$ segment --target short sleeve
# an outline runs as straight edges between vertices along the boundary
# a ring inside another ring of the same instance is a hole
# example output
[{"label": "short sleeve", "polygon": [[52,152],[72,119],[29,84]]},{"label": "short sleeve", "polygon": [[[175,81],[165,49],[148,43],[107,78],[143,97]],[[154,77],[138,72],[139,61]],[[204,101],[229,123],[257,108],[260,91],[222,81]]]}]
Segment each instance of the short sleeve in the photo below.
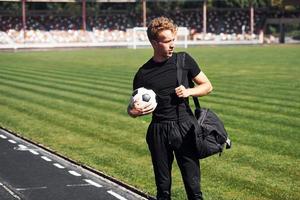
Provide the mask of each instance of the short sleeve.
[{"label": "short sleeve", "polygon": [[138,88],[143,87],[143,80],[141,70],[138,70],[138,71],[135,75],[133,82],[133,90],[137,89]]},{"label": "short sleeve", "polygon": [[188,73],[191,78],[193,78],[197,76],[201,71],[200,67],[199,66],[195,60],[188,54],[186,52],[185,65],[186,69],[188,69]]}]

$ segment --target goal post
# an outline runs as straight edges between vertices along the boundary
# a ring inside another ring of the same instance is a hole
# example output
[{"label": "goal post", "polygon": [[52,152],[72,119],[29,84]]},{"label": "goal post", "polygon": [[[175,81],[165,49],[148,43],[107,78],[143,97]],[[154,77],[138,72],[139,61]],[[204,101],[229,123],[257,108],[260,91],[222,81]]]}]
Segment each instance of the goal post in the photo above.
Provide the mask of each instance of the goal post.
[{"label": "goal post", "polygon": [[[147,36],[147,27],[135,27],[133,28],[132,37],[132,44],[134,49],[136,49],[138,47],[152,46],[151,45]],[[176,46],[182,46],[185,48],[189,47],[188,46],[188,38],[189,32],[187,28],[188,27],[178,27],[177,34],[175,42]]]},{"label": "goal post", "polygon": [[176,44],[178,46],[183,46],[185,48],[189,47],[188,46],[188,41],[189,31],[187,27],[178,27],[177,33]]}]

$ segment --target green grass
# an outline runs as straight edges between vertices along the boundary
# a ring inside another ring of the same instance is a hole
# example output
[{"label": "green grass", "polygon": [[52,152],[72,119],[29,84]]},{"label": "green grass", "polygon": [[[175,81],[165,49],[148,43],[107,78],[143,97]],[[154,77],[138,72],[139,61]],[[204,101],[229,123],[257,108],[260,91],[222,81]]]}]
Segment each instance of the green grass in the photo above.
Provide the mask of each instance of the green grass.
[{"label": "green grass", "polygon": [[[0,53],[0,126],[7,128],[75,160],[121,180],[155,196],[155,186],[150,157],[145,140],[145,133],[151,116],[134,119],[127,116],[126,109],[131,91],[133,77],[136,71],[152,54],[152,49],[133,50],[129,49],[86,49],[88,50],[35,52]],[[206,200],[278,200],[300,200],[300,137],[299,133],[300,127],[300,58],[300,46],[292,45],[278,45],[276,46],[238,46],[190,48],[186,50],[195,58],[212,82],[214,89],[212,94],[200,99],[202,106],[211,108],[222,118],[233,141],[233,149],[226,151],[222,157],[211,157],[201,162],[202,174],[202,188]],[[179,170],[175,163],[173,172],[172,199],[181,200],[186,198]]]}]

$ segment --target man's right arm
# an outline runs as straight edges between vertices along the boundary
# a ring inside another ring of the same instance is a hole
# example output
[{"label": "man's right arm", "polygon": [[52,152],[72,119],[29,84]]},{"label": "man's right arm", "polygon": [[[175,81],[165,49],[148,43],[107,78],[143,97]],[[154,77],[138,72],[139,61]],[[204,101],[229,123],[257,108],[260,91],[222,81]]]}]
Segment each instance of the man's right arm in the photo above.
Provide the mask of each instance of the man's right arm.
[{"label": "man's right arm", "polygon": [[[130,102],[127,108],[127,111],[128,115],[134,118],[139,116],[146,115],[151,113],[155,110],[156,106],[157,105],[153,105],[149,102],[150,103],[142,103],[139,99],[134,102]],[[143,87],[143,82],[144,82],[141,75],[141,71],[139,70],[135,75],[133,82],[133,90],[137,89],[135,88]]]}]

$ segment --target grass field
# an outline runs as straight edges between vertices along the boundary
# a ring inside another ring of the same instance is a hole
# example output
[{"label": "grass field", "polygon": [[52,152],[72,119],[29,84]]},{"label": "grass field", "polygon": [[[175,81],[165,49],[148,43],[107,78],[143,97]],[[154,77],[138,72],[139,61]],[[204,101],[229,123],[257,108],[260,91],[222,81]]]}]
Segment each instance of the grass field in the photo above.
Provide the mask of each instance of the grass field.
[{"label": "grass field", "polygon": [[[132,50],[128,49],[86,49],[88,50],[34,52],[0,53],[0,125],[35,141],[77,161],[117,178],[150,194],[155,196],[155,186],[150,157],[145,140],[145,131],[150,120],[150,116],[134,119],[127,116],[126,109],[131,91],[131,85],[134,73],[152,54],[151,49]],[[196,59],[212,82],[214,90],[211,95],[201,98],[202,106],[211,108],[222,118],[233,141],[233,149],[226,151],[221,157],[215,156],[201,161],[202,175],[202,188],[206,200],[299,200],[300,196],[300,52],[300,46],[276,45],[278,46],[239,46],[190,48],[186,50]],[[172,191],[173,199],[180,200],[186,199],[179,171],[175,163],[173,173],[173,182]]]}]

